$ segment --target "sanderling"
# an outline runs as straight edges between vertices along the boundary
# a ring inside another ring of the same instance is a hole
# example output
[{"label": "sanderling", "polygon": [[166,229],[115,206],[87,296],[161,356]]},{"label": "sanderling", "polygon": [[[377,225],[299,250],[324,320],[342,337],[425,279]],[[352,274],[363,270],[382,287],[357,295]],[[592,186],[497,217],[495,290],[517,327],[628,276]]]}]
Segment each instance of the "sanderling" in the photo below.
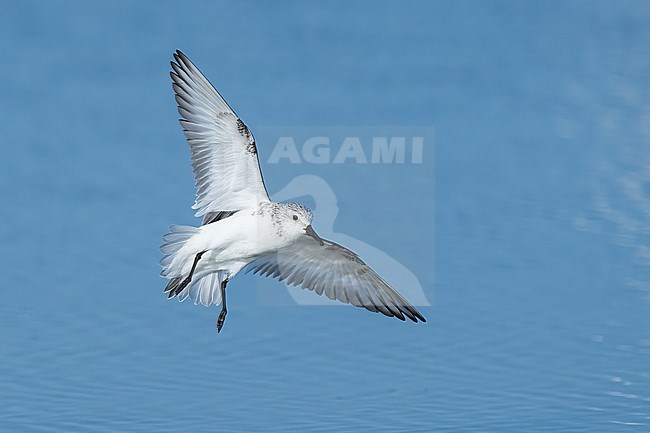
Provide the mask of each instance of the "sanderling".
[{"label": "sanderling", "polygon": [[197,209],[196,216],[203,217],[202,225],[198,227],[171,225],[168,233],[163,236],[161,275],[169,280],[165,290],[169,298],[176,296],[182,301],[189,298],[205,306],[222,304],[216,331],[221,332],[226,316],[226,284],[243,269],[264,276],[272,276],[291,285],[309,289],[321,295],[402,320],[408,318],[414,322],[426,320],[409,302],[368,266],[352,251],[336,243],[320,238],[311,225],[313,214],[309,209],[297,203],[278,203],[270,200],[262,177],[254,137],[248,128],[194,64],[181,51],[175,51],[170,74],[183,129],[190,147],[197,192],[193,209]]}]

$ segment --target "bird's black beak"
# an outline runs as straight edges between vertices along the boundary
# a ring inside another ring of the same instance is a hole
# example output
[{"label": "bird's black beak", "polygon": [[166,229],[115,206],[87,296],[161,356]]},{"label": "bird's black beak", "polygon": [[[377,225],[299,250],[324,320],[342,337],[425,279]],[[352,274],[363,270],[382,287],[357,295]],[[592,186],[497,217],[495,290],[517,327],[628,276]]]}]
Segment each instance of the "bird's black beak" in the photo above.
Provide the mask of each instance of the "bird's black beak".
[{"label": "bird's black beak", "polygon": [[305,229],[306,234],[311,237],[314,238],[322,247],[324,244],[323,239],[316,233],[311,225],[308,225]]}]

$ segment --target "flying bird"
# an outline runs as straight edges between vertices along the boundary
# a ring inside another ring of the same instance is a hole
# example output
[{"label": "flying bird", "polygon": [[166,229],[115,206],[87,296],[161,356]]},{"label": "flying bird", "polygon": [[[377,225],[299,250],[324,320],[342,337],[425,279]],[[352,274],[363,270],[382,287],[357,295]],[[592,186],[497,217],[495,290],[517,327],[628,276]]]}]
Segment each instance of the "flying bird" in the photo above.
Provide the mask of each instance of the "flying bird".
[{"label": "flying bird", "polygon": [[194,206],[197,217],[203,217],[202,225],[198,227],[171,225],[163,238],[161,266],[161,275],[169,280],[164,292],[171,298],[177,296],[181,302],[189,297],[196,304],[222,306],[217,322],[217,332],[221,331],[227,314],[226,301],[226,287],[229,281],[243,270],[264,276],[271,276],[292,285],[308,289],[332,299],[347,303],[402,320],[409,319],[414,322],[427,321],[411,304],[353,252],[337,243],[321,238],[312,227],[313,214],[308,208],[296,203],[278,203],[270,200],[262,175],[253,134],[201,72],[182,52],[177,50],[173,55],[171,79],[182,127],[191,151],[191,158],[197,191]]}]

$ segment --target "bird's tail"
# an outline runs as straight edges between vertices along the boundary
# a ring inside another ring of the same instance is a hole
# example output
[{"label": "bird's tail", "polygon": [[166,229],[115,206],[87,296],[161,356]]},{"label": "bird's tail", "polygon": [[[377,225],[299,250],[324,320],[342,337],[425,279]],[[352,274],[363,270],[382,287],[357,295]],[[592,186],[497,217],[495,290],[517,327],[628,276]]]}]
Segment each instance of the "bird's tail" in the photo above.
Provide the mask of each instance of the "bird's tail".
[{"label": "bird's tail", "polygon": [[162,259],[160,261],[162,268],[161,274],[163,277],[170,278],[177,276],[174,271],[177,266],[172,266],[174,259],[185,243],[195,234],[199,231],[199,228],[179,225],[170,225],[169,230],[163,237],[164,242],[160,249],[163,255]]},{"label": "bird's tail", "polygon": [[189,285],[183,288],[180,287],[182,277],[175,277],[171,279],[164,291],[168,296],[169,299],[178,296],[179,301],[183,302],[187,298],[193,300],[195,305],[201,304],[207,307],[213,304],[218,305],[222,302],[221,293],[221,285],[228,275],[225,271],[216,271],[192,280]]},{"label": "bird's tail", "polygon": [[[179,257],[180,260],[174,260],[182,248],[192,236],[198,232],[200,228],[176,225],[171,225],[168,232],[163,237],[164,243],[160,248],[163,256],[160,262],[163,268],[160,274],[170,280],[164,291],[170,299],[177,295],[181,302],[189,297],[196,304],[207,306],[214,304],[218,305],[222,302],[220,287],[222,283],[227,277],[228,272],[218,271],[199,276],[195,274],[189,284],[182,284],[183,279],[187,276],[180,273],[188,258]],[[194,260],[194,254],[189,254],[189,259]]]}]

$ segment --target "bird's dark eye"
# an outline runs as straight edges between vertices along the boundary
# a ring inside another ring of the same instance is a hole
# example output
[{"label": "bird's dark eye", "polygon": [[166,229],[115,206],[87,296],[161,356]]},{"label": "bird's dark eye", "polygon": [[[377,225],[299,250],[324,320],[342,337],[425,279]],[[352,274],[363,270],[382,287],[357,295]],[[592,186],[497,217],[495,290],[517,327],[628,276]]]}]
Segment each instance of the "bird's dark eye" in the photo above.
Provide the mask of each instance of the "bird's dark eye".
[{"label": "bird's dark eye", "polygon": [[293,220],[296,221],[298,220],[298,216],[297,215],[293,215]]}]

